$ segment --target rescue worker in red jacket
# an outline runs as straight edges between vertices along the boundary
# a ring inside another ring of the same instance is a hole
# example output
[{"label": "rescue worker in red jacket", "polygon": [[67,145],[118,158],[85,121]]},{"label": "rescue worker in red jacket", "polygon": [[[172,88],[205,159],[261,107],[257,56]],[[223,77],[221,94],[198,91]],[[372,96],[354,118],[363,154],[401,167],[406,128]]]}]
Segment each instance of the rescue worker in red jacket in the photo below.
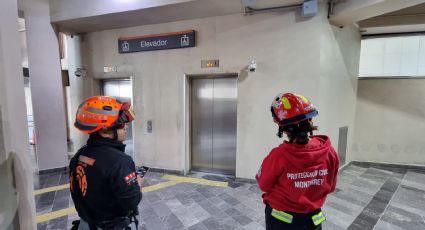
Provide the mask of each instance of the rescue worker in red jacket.
[{"label": "rescue worker in red jacket", "polygon": [[106,96],[94,96],[86,100],[79,106],[76,117],[75,127],[81,131],[90,135],[86,145],[79,150],[72,159],[69,166],[71,195],[77,211],[81,219],[79,223],[74,223],[73,229],[84,230],[102,229],[107,230],[129,229],[138,223],[136,217],[138,213],[137,207],[142,198],[141,188],[144,180],[138,176],[132,158],[124,153],[125,147],[124,141],[127,135],[127,124],[135,118],[130,103],[122,103],[114,98]]},{"label": "rescue worker in red jacket", "polygon": [[326,220],[321,208],[326,199],[327,195],[335,190],[339,163],[338,155],[332,146],[329,137],[320,135],[313,136],[313,131],[318,129],[312,122],[312,118],[318,115],[318,112],[306,97],[291,93],[285,93],[277,95],[271,106],[271,111],[274,121],[279,126],[278,137],[282,137],[284,132],[288,139],[272,150],[264,160],[256,176],[258,184],[263,193],[263,200],[266,205],[265,211],[266,229],[271,230],[293,229],[298,230],[320,230],[322,221]]}]

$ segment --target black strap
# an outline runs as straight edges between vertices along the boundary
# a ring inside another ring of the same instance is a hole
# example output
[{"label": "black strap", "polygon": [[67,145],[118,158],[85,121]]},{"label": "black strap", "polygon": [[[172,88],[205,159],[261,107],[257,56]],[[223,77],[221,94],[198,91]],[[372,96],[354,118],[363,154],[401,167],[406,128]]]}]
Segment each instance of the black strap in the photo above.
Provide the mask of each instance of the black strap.
[{"label": "black strap", "polygon": [[73,222],[72,220],[72,225],[71,230],[78,230],[80,222],[80,220],[74,220]]},{"label": "black strap", "polygon": [[137,214],[135,213],[134,212],[132,216],[134,220],[135,221],[131,221],[135,223],[136,229],[138,229],[138,225],[139,223],[137,218]]}]

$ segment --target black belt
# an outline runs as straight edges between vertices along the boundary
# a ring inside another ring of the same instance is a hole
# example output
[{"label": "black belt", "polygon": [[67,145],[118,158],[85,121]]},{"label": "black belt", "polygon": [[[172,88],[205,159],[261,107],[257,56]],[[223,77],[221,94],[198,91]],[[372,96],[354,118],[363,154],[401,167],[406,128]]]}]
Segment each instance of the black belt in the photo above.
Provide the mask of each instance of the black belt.
[{"label": "black belt", "polygon": [[128,217],[120,217],[122,218],[117,218],[113,220],[103,221],[97,224],[97,226],[103,230],[120,230],[127,229],[127,228],[131,223],[132,222],[130,218]]},{"label": "black belt", "polygon": [[132,222],[134,222],[136,226],[136,230],[138,227],[138,221],[135,215],[130,215],[130,216],[114,218],[113,220],[108,220],[99,222],[97,225],[97,226],[103,230],[121,230],[126,229],[124,230],[131,229],[129,226]]}]

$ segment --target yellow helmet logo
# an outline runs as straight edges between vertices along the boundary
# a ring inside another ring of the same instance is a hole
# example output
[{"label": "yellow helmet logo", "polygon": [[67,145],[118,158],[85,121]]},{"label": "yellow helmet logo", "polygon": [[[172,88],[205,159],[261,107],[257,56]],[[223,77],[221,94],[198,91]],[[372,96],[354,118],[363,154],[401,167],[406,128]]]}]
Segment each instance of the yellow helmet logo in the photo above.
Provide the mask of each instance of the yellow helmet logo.
[{"label": "yellow helmet logo", "polygon": [[284,109],[288,110],[291,109],[291,104],[289,100],[285,97],[282,97],[281,101],[282,101],[284,108]]}]

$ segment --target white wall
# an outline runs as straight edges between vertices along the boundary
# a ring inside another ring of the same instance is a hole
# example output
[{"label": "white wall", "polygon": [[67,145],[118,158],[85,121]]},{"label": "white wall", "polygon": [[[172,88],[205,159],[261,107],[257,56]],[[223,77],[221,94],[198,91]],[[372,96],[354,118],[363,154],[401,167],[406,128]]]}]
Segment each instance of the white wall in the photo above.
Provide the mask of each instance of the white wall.
[{"label": "white wall", "polygon": [[423,138],[425,127],[425,103],[423,99],[425,96],[425,80],[421,79],[372,79],[368,80],[360,80],[358,87],[358,99],[356,109],[356,117],[355,122],[356,128],[353,142],[351,160],[393,163],[402,164],[410,164],[425,165],[425,145]]},{"label": "white wall", "polygon": [[29,0],[25,2],[25,18],[27,30],[27,39],[28,57],[31,80],[31,88],[34,120],[36,128],[36,136],[37,142],[36,147],[39,170],[41,170],[64,167],[68,165],[66,139],[66,122],[64,94],[60,64],[58,40],[54,31],[50,23],[48,0]]},{"label": "white wall", "polygon": [[425,36],[420,36],[389,37],[383,38],[374,38],[362,40],[361,50],[360,73],[360,77],[388,77],[411,76],[425,76]]},{"label": "white wall", "polygon": [[36,229],[35,222],[35,210],[32,173],[28,144],[28,139],[24,90],[24,83],[22,73],[22,63],[20,49],[20,38],[18,32],[18,25],[17,20],[18,16],[17,3],[13,0],[1,0],[0,5],[0,114],[0,223],[1,229]]},{"label": "white wall", "polygon": [[[425,114],[424,94],[425,80],[421,79],[376,79],[371,78],[359,81],[355,123],[356,128],[350,157],[352,160],[404,164],[410,164],[425,165],[423,135],[422,131],[425,127],[425,120],[423,119]],[[425,36],[411,36],[409,37],[396,37],[390,38],[368,39],[362,41],[360,68],[360,76],[380,77],[425,76]]]},{"label": "white wall", "polygon": [[[238,87],[237,164],[237,177],[253,178],[263,158],[271,149],[282,141],[276,137],[277,127],[272,121],[270,110],[270,104],[275,95],[284,91],[293,91],[309,97],[323,114],[330,116],[338,111],[330,107],[335,101],[330,94],[355,102],[356,83],[352,78],[357,77],[354,70],[358,59],[359,34],[352,28],[335,32],[327,22],[325,7],[323,3],[320,16],[306,19],[299,16],[299,12],[291,11],[276,13],[260,14],[251,16],[235,15],[200,19],[90,33],[85,38],[86,61],[89,77],[100,78],[133,76],[133,86],[135,109],[139,118],[135,122],[135,148],[138,153],[135,163],[168,169],[183,170],[185,166],[186,141],[184,119],[185,114],[184,101],[185,74],[235,73],[239,74]],[[197,32],[197,44],[195,48],[123,54],[117,52],[117,37],[134,36],[177,31],[195,28]],[[353,119],[352,110],[348,105],[339,110],[344,116],[338,117],[336,123],[331,119],[319,118],[318,122],[323,131],[329,132],[334,140],[339,125],[350,125]],[[220,68],[200,69],[201,59],[220,59]],[[251,59],[257,60],[258,68],[255,73],[248,73],[245,68]],[[118,65],[118,73],[102,74],[103,66]],[[151,135],[146,132],[146,120],[154,120],[154,130]],[[346,54],[354,57],[344,58]],[[321,45],[327,45],[322,50]],[[354,42],[353,46],[347,41]]]}]

